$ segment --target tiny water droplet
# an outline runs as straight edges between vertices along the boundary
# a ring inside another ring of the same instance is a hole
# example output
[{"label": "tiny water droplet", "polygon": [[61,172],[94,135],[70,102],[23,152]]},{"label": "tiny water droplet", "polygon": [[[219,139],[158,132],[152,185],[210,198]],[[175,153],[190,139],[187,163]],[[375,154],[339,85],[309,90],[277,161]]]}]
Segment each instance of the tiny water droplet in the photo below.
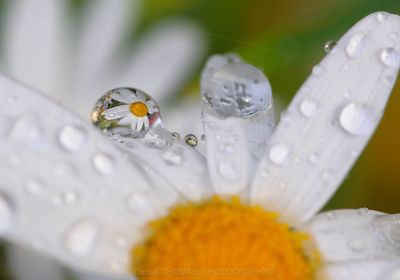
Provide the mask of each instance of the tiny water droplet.
[{"label": "tiny water droplet", "polygon": [[109,175],[113,174],[116,168],[116,164],[114,158],[109,155],[102,153],[97,153],[93,158],[92,162],[94,167],[96,171],[102,175]]},{"label": "tiny water droplet", "polygon": [[369,210],[370,209],[363,207],[365,208],[359,208],[358,211],[360,216],[364,216],[368,214]]},{"label": "tiny water droplet", "polygon": [[43,190],[43,184],[40,180],[36,179],[31,179],[26,182],[25,187],[28,193],[35,196],[41,194]]},{"label": "tiny water droplet", "polygon": [[389,15],[385,12],[378,12],[376,16],[377,21],[380,23],[382,23],[388,16]]},{"label": "tiny water droplet", "polygon": [[218,163],[218,169],[220,173],[225,179],[230,181],[234,181],[238,179],[238,171],[236,165],[233,161],[227,160],[225,160]]},{"label": "tiny water droplet", "polygon": [[365,250],[366,249],[366,245],[364,241],[359,239],[353,239],[355,240],[350,240],[348,243],[349,248],[353,251],[356,252],[361,252]]},{"label": "tiny water droplet", "polygon": [[336,214],[332,211],[329,211],[327,214],[327,219],[331,221],[335,219],[336,218]]},{"label": "tiny water droplet", "polygon": [[63,199],[65,204],[68,205],[72,205],[76,203],[78,199],[78,195],[76,191],[70,190],[68,190],[63,193]]},{"label": "tiny water droplet", "polygon": [[325,53],[329,53],[336,47],[337,43],[336,41],[332,40],[328,41],[324,44],[324,49]]},{"label": "tiny water droplet", "polygon": [[320,76],[324,73],[325,69],[321,66],[319,65],[315,65],[312,70],[312,74],[315,76]]},{"label": "tiny water droplet", "polygon": [[166,151],[163,156],[164,161],[169,165],[176,165],[174,166],[181,165],[184,161],[184,151],[183,147],[179,146],[173,146]]},{"label": "tiny water droplet", "polygon": [[331,171],[325,171],[324,173],[323,171],[322,177],[323,181],[327,182],[331,182],[333,178],[333,172]]},{"label": "tiny water droplet", "polygon": [[286,160],[289,154],[289,149],[286,145],[282,144],[276,144],[270,149],[269,153],[269,157],[272,162],[279,165],[283,164]]},{"label": "tiny water droplet", "polygon": [[349,41],[346,47],[346,53],[350,58],[354,58],[360,55],[363,48],[365,44],[365,40],[366,38],[365,34],[359,33],[354,35],[353,36]]},{"label": "tiny water droplet", "polygon": [[311,164],[315,164],[317,163],[319,159],[319,155],[317,153],[313,153],[309,155],[308,159]]},{"label": "tiny water droplet", "polygon": [[383,64],[389,67],[395,68],[399,68],[400,66],[400,53],[396,49],[389,47],[391,48],[386,48],[382,50],[380,57]]},{"label": "tiny water droplet", "polygon": [[307,99],[306,99],[302,101],[300,105],[300,110],[303,115],[310,118],[314,116],[317,109],[317,105],[314,102]]},{"label": "tiny water droplet", "polygon": [[65,236],[64,245],[67,252],[74,255],[79,257],[83,257],[89,254],[93,248],[96,242],[98,234],[99,228],[98,230],[98,225],[93,222],[89,220],[82,220],[72,225],[68,230]]},{"label": "tiny water droplet", "polygon": [[188,145],[192,147],[196,147],[198,143],[198,141],[197,137],[193,134],[187,134],[183,139],[184,142]]},{"label": "tiny water droplet", "polygon": [[24,115],[17,120],[12,127],[9,135],[10,139],[34,148],[38,148],[43,144],[44,140],[44,133],[42,125],[39,119],[35,116],[31,114],[26,114],[28,115]]},{"label": "tiny water droplet", "polygon": [[339,122],[342,128],[347,132],[351,134],[357,135],[361,135],[370,133],[373,129],[375,125],[376,121],[375,115],[370,107],[366,105],[353,103],[348,103],[342,110],[339,117]]},{"label": "tiny water droplet", "polygon": [[172,132],[171,134],[174,139],[177,140],[181,140],[181,135],[177,132]]},{"label": "tiny water droplet", "polygon": [[15,212],[10,199],[6,194],[0,193],[0,234],[4,234],[6,232],[10,230],[13,225],[14,218],[15,216]]},{"label": "tiny water droplet", "polygon": [[65,125],[67,126],[63,127],[59,134],[59,142],[62,148],[63,148],[67,151],[72,152],[76,152],[80,150],[83,146],[86,141],[87,137],[87,134],[84,128],[74,125]]}]

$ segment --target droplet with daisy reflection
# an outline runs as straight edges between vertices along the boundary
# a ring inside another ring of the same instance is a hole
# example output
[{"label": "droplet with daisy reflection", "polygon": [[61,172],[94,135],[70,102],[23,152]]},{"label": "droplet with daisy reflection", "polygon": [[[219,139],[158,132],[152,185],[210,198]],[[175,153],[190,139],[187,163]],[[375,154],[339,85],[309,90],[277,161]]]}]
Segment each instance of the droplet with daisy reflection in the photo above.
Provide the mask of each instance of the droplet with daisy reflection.
[{"label": "droplet with daisy reflection", "polygon": [[92,123],[103,132],[108,135],[112,136],[137,138],[142,137],[151,129],[162,125],[159,107],[153,98],[141,90],[133,88],[122,87],[110,90],[97,101],[91,115]]}]

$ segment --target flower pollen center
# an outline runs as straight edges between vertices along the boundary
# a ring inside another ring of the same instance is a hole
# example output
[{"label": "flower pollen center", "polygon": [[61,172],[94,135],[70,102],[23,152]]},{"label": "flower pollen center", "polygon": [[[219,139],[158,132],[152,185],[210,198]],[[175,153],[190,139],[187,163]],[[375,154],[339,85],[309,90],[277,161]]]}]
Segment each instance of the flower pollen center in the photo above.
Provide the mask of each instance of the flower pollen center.
[{"label": "flower pollen center", "polygon": [[139,279],[183,279],[192,280],[197,279],[210,280],[239,279],[243,280],[252,279],[296,280],[313,279],[316,266],[318,262],[315,252],[307,252],[307,242],[309,238],[306,234],[293,230],[286,224],[279,222],[275,213],[267,212],[260,207],[242,204],[238,198],[234,197],[228,200],[215,197],[202,203],[182,205],[172,209],[167,216],[158,220],[151,222],[149,226],[149,236],[140,244],[132,249],[132,260],[131,265],[132,273]]},{"label": "flower pollen center", "polygon": [[147,115],[148,113],[148,107],[142,102],[135,102],[130,105],[130,109],[131,113],[138,117],[143,117]]}]

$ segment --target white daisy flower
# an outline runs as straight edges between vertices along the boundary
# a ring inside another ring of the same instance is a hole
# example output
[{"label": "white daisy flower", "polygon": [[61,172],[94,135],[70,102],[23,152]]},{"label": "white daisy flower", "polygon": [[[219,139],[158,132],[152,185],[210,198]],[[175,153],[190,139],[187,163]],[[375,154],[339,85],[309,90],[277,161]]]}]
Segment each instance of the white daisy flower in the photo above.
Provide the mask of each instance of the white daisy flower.
[{"label": "white daisy flower", "polygon": [[96,275],[128,279],[254,279],[398,279],[400,271],[400,215],[391,215],[365,209],[332,211],[316,214],[338,187],[372,135],[382,115],[400,67],[400,16],[380,12],[368,16],[353,27],[338,41],[337,45],[314,69],[289,106],[285,116],[275,127],[271,91],[267,79],[259,70],[236,59],[217,56],[210,59],[202,76],[203,113],[206,151],[206,159],[198,151],[176,139],[161,146],[153,147],[135,138],[133,146],[113,143],[87,123],[35,91],[4,76],[0,77],[1,110],[0,205],[0,233],[5,240],[41,251],[76,270],[88,271]]}]

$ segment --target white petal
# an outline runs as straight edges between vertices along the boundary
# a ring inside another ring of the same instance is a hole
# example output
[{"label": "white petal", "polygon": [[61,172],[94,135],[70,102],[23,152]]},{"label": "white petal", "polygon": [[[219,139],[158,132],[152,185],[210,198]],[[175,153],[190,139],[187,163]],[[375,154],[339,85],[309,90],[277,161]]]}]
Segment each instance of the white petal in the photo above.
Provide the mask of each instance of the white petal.
[{"label": "white petal", "polygon": [[[334,50],[330,52],[320,64],[314,67],[313,73],[301,88],[287,110],[286,114],[279,124],[268,145],[266,153],[261,162],[252,186],[252,201],[282,214],[282,218],[291,223],[296,223],[307,220],[321,208],[336,190],[371,137],[381,117],[398,72],[400,60],[396,55],[400,50],[400,41],[392,40],[392,34],[400,29],[400,16],[386,14],[380,23],[378,19],[380,14],[375,13],[365,18],[348,31],[340,40]],[[382,60],[382,52],[387,48],[397,49]],[[360,34],[365,34],[364,39],[357,48],[354,43]]]},{"label": "white petal", "polygon": [[121,118],[127,115],[128,114],[130,114],[129,105],[121,105],[113,108],[107,109],[101,113],[104,115],[107,120],[112,120]]},{"label": "white petal", "polygon": [[[310,233],[318,248],[324,262],[361,261],[373,259],[391,258],[400,259],[400,237],[393,234],[388,235],[392,229],[399,228],[399,218],[391,220],[392,215],[387,215],[378,212],[365,209],[357,210],[339,210],[320,214],[315,217],[302,228]],[[382,227],[382,219],[385,219],[386,225]]]},{"label": "white petal", "polygon": [[119,102],[127,104],[137,101],[137,98],[131,91],[124,88],[119,88],[117,92],[113,92],[111,95],[112,99],[113,99]]},{"label": "white petal", "polygon": [[143,118],[139,118],[141,117],[137,118],[136,129],[136,131],[140,131],[142,128],[144,124]]},{"label": "white petal", "polygon": [[400,261],[392,260],[375,260],[373,261],[345,262],[329,264],[323,268],[321,279],[340,280],[393,280],[400,279],[394,277],[400,268]]},{"label": "white petal", "polygon": [[[217,65],[221,68],[216,68],[214,61],[219,56],[212,56],[203,71],[201,88],[203,100],[202,114],[206,139],[206,149],[209,171],[214,187],[219,194],[240,194],[247,196],[248,189],[246,189],[251,181],[260,156],[264,151],[267,141],[273,130],[274,122],[274,116],[271,89],[268,81],[261,71],[250,65],[241,62],[229,63],[229,56],[221,56],[227,60],[225,65]],[[211,67],[214,72],[210,75]]]},{"label": "white petal", "polygon": [[[6,129],[1,131],[0,144],[0,175],[2,179],[0,195],[0,235],[7,240],[32,249],[40,249],[42,253],[50,255],[73,267],[118,276],[129,276],[129,262],[130,248],[143,232],[139,229],[146,221],[165,214],[167,209],[178,200],[179,195],[171,185],[158,173],[148,169],[137,159],[128,157],[88,123],[82,121],[55,103],[48,100],[33,90],[23,86],[6,77],[0,76],[0,97],[4,102],[0,102],[0,119],[5,120]],[[79,145],[74,144],[72,150],[69,141],[75,141],[79,138]],[[76,129],[68,129],[66,134],[62,132],[73,125]],[[78,132],[83,137],[75,137]],[[35,145],[31,144],[31,139],[35,140]],[[74,133],[68,138],[69,131]],[[25,118],[26,113],[32,117]]]},{"label": "white petal", "polygon": [[128,68],[118,71],[113,71],[116,75],[113,80],[120,85],[133,85],[149,94],[160,103],[167,98],[167,95],[172,94],[189,73],[195,69],[204,51],[204,40],[200,29],[195,25],[188,21],[171,21],[158,24],[144,34],[140,41],[136,43],[135,52],[132,57],[128,62]]},{"label": "white petal", "polygon": [[134,128],[136,127],[136,122],[137,118],[135,117],[130,113],[127,114],[127,115],[122,118],[122,119],[118,121],[118,124],[122,125],[126,125],[131,124],[131,127]]},{"label": "white petal", "polygon": [[143,116],[143,124],[145,128],[145,129],[149,127],[149,119],[146,115],[144,118]]},{"label": "white petal", "polygon": [[62,71],[65,65],[63,60],[65,56],[64,41],[66,33],[62,26],[66,13],[65,1],[41,0],[43,1],[27,0],[18,0],[14,1],[7,1],[5,16],[6,16],[4,36],[2,42],[4,50],[4,56],[6,59],[6,73],[35,87],[44,92],[52,93],[56,97],[60,99],[59,93],[55,90],[60,82],[59,78],[62,77]]}]

